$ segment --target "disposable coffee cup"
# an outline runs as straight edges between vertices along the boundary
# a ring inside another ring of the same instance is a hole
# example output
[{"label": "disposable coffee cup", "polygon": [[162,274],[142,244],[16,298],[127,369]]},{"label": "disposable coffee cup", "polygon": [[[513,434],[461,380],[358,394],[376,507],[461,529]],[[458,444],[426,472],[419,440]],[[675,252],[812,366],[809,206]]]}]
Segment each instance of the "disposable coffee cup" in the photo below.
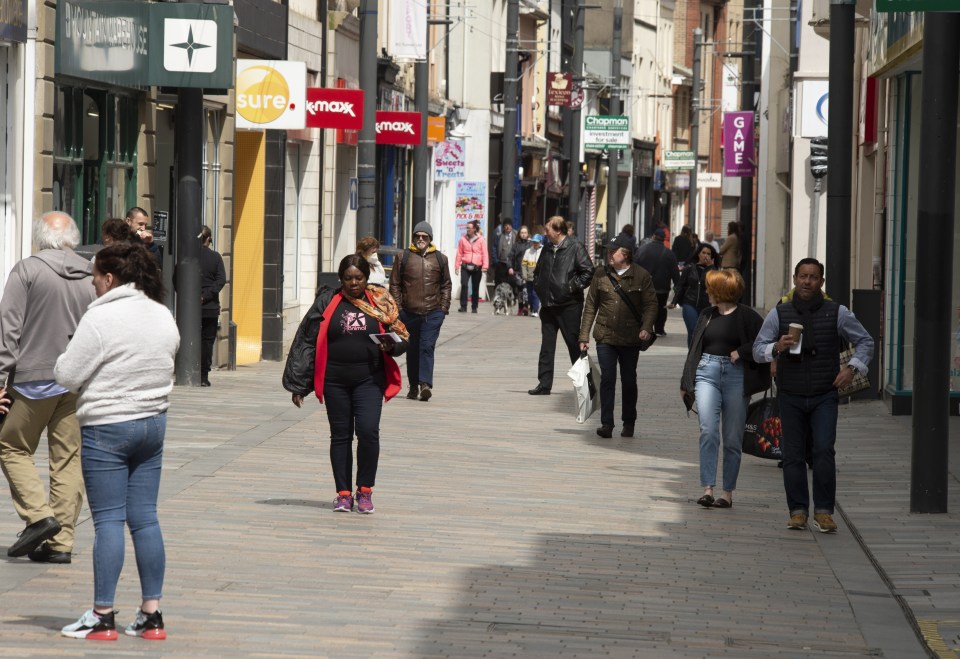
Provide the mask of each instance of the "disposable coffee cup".
[{"label": "disposable coffee cup", "polygon": [[788,335],[795,341],[794,345],[790,347],[789,352],[793,354],[799,354],[801,350],[802,342],[803,325],[795,323],[790,323],[788,327]]}]

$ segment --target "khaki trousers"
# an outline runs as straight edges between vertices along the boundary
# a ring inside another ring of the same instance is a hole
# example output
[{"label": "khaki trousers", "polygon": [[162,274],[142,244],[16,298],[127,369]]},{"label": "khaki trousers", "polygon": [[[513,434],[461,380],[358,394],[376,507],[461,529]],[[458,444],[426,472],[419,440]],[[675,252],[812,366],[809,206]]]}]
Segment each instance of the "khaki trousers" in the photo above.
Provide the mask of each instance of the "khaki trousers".
[{"label": "khaki trousers", "polygon": [[[69,393],[44,399],[32,400],[15,394],[16,398],[0,430],[0,466],[9,483],[12,499],[17,513],[28,525],[54,515],[63,529],[47,543],[52,550],[72,552],[75,528],[82,504],[83,484],[80,458],[81,434],[76,417],[77,394]],[[47,429],[49,456],[49,503],[33,458],[43,429]]]}]

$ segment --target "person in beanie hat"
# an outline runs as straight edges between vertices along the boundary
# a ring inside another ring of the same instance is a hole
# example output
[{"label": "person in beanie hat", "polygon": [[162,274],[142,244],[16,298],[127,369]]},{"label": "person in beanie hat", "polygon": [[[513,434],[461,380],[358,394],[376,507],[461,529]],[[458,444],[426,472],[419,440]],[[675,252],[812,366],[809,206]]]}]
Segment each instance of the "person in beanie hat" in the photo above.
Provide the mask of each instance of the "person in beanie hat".
[{"label": "person in beanie hat", "polygon": [[431,225],[424,220],[415,224],[412,243],[399,256],[394,263],[389,280],[389,291],[401,309],[400,317],[410,334],[406,367],[409,384],[408,399],[426,401],[432,396],[435,347],[445,315],[449,312],[452,290],[452,282],[447,259],[432,242],[433,232]]}]

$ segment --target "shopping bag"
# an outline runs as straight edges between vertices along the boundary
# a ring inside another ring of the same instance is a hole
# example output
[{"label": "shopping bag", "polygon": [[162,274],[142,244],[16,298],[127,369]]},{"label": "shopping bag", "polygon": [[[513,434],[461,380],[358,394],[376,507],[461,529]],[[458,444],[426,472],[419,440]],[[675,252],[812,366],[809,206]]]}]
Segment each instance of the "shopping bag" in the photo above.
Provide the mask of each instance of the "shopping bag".
[{"label": "shopping bag", "polygon": [[574,383],[577,402],[577,422],[582,424],[598,409],[600,402],[600,396],[595,384],[597,369],[594,361],[585,351],[569,370],[568,375]]},{"label": "shopping bag", "polygon": [[782,460],[782,449],[781,445],[782,435],[778,401],[775,396],[769,396],[765,393],[763,398],[753,402],[748,406],[747,417],[742,444],[742,452],[764,459]]},{"label": "shopping bag", "polygon": [[[848,386],[837,391],[840,397],[847,397],[865,390],[869,389],[871,385],[867,376],[855,370],[854,378]],[[853,347],[849,347],[840,353],[840,365],[842,369],[848,364],[855,351]]]}]

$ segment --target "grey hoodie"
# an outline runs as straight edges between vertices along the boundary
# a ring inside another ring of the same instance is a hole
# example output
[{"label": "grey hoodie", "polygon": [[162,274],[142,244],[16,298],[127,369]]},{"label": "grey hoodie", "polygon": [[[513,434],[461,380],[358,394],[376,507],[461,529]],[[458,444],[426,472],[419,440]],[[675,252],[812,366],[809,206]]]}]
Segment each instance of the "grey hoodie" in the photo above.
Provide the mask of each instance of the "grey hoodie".
[{"label": "grey hoodie", "polygon": [[96,298],[92,280],[92,264],[70,250],[46,249],[17,263],[10,272],[0,304],[0,386],[42,380],[54,380],[53,369],[57,359],[64,351],[89,303]]}]

